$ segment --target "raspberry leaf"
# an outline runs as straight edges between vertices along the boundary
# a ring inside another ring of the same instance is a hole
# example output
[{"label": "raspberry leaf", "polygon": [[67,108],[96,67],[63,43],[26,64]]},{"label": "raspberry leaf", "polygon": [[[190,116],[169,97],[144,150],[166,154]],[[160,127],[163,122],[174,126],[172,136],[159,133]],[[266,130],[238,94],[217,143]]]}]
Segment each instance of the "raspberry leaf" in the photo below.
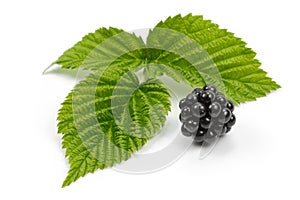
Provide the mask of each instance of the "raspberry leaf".
[{"label": "raspberry leaf", "polygon": [[[83,37],[82,40],[77,43],[72,47],[64,52],[52,65],[55,64],[61,65],[62,68],[67,69],[77,69],[79,68],[89,70],[102,70],[113,62],[119,57],[127,53],[127,58],[130,59],[134,58],[139,60],[142,59],[144,60],[143,56],[142,51],[137,51],[143,49],[145,45],[141,37],[138,37],[133,34],[125,32],[123,30],[110,27],[111,28],[101,28],[97,30],[93,33],[90,33]],[[122,61],[125,62],[125,59]]]},{"label": "raspberry leaf", "polygon": [[[102,169],[112,166],[130,158],[131,154],[141,148],[150,138],[154,136],[163,125],[166,119],[167,112],[170,111],[169,91],[162,86],[160,81],[152,79],[140,84],[135,74],[128,71],[129,65],[116,67],[111,67],[102,73],[96,72],[91,74],[78,84],[75,87],[63,103],[58,116],[59,123],[58,130],[63,136],[63,146],[66,150],[66,156],[69,160],[70,168],[68,175],[63,183],[63,187],[67,186],[81,177],[98,169]],[[132,61],[132,65],[137,64]]]},{"label": "raspberry leaf", "polygon": [[[281,87],[270,78],[266,76],[267,73],[260,68],[261,63],[255,58],[256,54],[252,49],[246,47],[246,43],[241,38],[235,37],[233,33],[229,32],[225,29],[221,29],[218,25],[213,23],[209,20],[204,20],[202,16],[194,16],[190,14],[184,17],[178,15],[174,17],[170,17],[166,20],[160,22],[148,36],[147,46],[152,47],[152,52],[148,50],[149,58],[148,63],[161,63],[171,68],[159,67],[148,70],[151,74],[158,75],[165,74],[170,76],[177,80],[183,81],[192,86],[204,87],[205,83],[215,84],[221,92],[225,93],[228,98],[236,103],[240,103],[253,100],[264,96],[271,91]],[[162,31],[165,29],[184,34],[189,38],[197,42],[203,50],[207,52],[205,56],[199,51],[198,56],[195,48],[185,48],[185,46],[191,42],[182,37],[178,40],[168,31]],[[176,55],[172,52],[153,49],[162,46],[171,49],[184,49],[183,55]],[[190,55],[197,57],[198,61],[191,63],[184,58]],[[182,80],[177,77],[184,77]],[[209,57],[211,61],[206,60]]]}]

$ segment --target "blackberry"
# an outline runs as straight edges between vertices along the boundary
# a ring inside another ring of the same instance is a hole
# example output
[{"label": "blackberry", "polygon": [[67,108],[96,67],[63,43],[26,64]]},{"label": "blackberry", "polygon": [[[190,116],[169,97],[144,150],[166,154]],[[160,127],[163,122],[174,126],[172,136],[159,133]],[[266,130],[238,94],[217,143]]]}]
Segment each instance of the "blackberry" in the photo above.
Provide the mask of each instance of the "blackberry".
[{"label": "blackberry", "polygon": [[179,118],[182,123],[181,131],[183,135],[188,136],[193,136],[195,142],[202,142],[212,137],[217,137],[222,136],[229,132],[234,124],[236,123],[236,119],[233,113],[234,107],[233,103],[227,100],[224,94],[218,92],[216,87],[212,85],[207,85],[202,88],[195,88],[187,97],[180,100],[179,105],[181,112]]}]

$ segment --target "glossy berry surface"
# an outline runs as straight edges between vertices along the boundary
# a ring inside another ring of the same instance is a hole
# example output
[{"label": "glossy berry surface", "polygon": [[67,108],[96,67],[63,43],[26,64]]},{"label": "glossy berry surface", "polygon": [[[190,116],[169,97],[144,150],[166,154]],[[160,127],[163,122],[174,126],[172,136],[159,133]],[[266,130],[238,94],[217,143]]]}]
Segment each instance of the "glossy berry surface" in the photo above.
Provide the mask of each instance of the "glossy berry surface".
[{"label": "glossy berry surface", "polygon": [[191,116],[192,118],[192,114],[191,109],[189,106],[186,106],[182,108],[181,113],[181,118],[182,120],[186,120],[190,118]]},{"label": "glossy berry surface", "polygon": [[228,101],[226,104],[226,108],[228,108],[232,113],[234,110],[234,106],[232,102]]},{"label": "glossy berry surface", "polygon": [[211,117],[210,116],[206,116],[200,119],[200,126],[206,129],[208,129],[210,127],[211,123]]},{"label": "glossy berry surface", "polygon": [[200,118],[206,115],[206,109],[204,105],[198,102],[197,102],[191,106],[191,108],[193,116],[198,117],[196,118]]},{"label": "glossy berry surface", "polygon": [[229,132],[232,128],[236,122],[236,118],[233,113],[234,107],[233,103],[227,100],[224,94],[220,93],[215,86],[211,85],[207,85],[202,88],[196,88],[189,94],[179,102],[179,106],[181,111],[179,118],[182,123],[181,131],[183,135],[189,137],[193,136],[195,142],[202,142],[210,138],[222,136]]},{"label": "glossy berry surface", "polygon": [[217,102],[214,102],[210,104],[208,110],[209,108],[209,113],[211,117],[218,117],[220,113],[222,110],[222,109],[221,105]]},{"label": "glossy berry surface", "polygon": [[222,123],[226,124],[230,119],[232,114],[230,110],[228,108],[224,108],[217,117],[218,121],[221,123]]},{"label": "glossy berry surface", "polygon": [[208,91],[212,91],[214,93],[218,92],[217,91],[216,87],[210,84],[209,84],[205,86],[204,86],[203,90]]},{"label": "glossy berry surface", "polygon": [[184,124],[185,129],[189,131],[191,133],[192,133],[196,132],[199,126],[199,124],[198,120],[191,119],[186,122]]},{"label": "glossy berry surface", "polygon": [[205,91],[200,94],[198,98],[200,102],[205,104],[209,104],[214,101],[215,97],[215,94],[211,91],[207,90],[209,91]]}]

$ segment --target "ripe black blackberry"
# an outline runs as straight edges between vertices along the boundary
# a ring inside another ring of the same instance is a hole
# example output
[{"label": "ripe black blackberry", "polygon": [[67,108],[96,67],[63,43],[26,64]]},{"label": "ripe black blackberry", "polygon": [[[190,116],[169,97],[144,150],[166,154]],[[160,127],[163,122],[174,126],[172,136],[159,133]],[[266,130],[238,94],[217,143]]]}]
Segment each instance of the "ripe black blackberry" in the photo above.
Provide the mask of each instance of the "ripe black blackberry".
[{"label": "ripe black blackberry", "polygon": [[220,136],[224,135],[229,132],[236,121],[235,115],[233,114],[234,106],[231,102],[227,100],[223,94],[218,92],[216,88],[212,85],[207,85],[202,88],[197,88],[192,91],[192,93],[188,94],[186,98],[182,99],[179,103],[179,105],[181,112],[179,117],[181,122],[183,123],[181,129],[183,135],[188,136],[194,136],[194,140],[197,142],[202,142],[208,139],[216,136]]}]

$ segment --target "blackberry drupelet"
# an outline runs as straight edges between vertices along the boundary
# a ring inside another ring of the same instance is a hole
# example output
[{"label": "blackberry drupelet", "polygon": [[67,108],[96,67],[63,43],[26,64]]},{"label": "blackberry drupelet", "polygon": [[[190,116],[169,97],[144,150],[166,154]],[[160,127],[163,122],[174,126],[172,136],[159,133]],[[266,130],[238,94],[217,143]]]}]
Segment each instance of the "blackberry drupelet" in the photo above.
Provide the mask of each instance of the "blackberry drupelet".
[{"label": "blackberry drupelet", "polygon": [[179,104],[181,111],[179,118],[182,123],[183,123],[181,129],[183,135],[188,136],[193,136],[196,142],[202,142],[210,138],[218,136],[222,136],[229,132],[236,121],[235,115],[233,114],[234,108],[233,103],[227,100],[225,96],[221,93],[217,91],[216,87],[212,85],[207,85],[202,88],[197,88],[192,91],[192,93],[188,94],[186,98],[182,99]]}]

